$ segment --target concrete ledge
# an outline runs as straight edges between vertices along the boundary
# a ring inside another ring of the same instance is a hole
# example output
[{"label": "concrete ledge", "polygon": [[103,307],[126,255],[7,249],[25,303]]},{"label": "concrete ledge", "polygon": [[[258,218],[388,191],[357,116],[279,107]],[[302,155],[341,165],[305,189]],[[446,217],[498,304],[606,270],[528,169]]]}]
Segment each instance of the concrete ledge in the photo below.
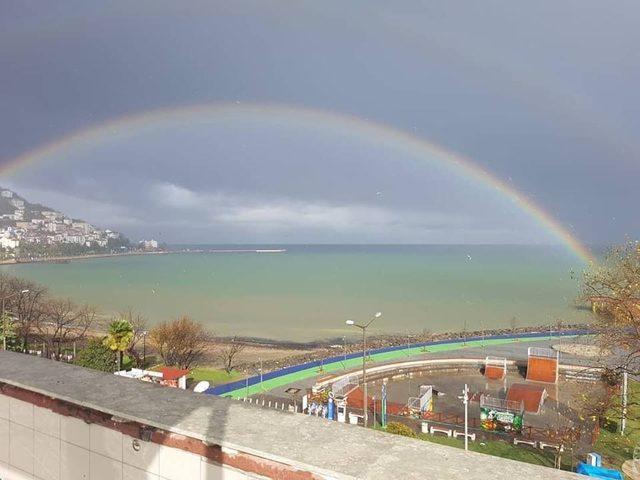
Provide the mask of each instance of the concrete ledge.
[{"label": "concrete ledge", "polygon": [[459,479],[502,479],[525,478],[530,480],[582,478],[575,474],[470,452],[306,416],[256,408],[244,403],[223,398],[175,390],[22,354],[0,351],[0,389],[11,390],[10,386],[108,415],[120,421],[134,422],[197,440],[207,446],[217,446],[224,452],[237,452],[289,466],[307,474],[307,478],[366,479],[414,478]]}]

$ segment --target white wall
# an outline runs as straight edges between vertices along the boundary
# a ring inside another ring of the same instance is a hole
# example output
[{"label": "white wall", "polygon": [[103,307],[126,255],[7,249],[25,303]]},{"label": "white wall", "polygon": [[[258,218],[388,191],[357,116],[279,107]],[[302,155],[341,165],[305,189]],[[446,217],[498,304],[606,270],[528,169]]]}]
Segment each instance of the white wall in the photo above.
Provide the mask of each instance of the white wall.
[{"label": "white wall", "polygon": [[0,480],[201,480],[241,480],[256,477],[237,470],[209,463],[205,458],[185,451],[138,440],[140,448],[137,452],[133,447],[133,438],[116,431],[77,419],[56,414],[46,409],[0,394]]}]

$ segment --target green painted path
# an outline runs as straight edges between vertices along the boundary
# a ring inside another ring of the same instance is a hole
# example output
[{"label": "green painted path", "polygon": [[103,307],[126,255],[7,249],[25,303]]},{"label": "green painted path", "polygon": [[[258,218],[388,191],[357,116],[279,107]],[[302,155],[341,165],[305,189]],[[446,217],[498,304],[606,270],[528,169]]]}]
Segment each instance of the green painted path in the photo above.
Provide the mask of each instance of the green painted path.
[{"label": "green painted path", "polygon": [[[226,393],[221,396],[239,399],[261,393],[265,393],[276,388],[324,374],[355,368],[362,365],[362,357],[358,357],[350,359],[324,364],[323,369],[313,367],[293,373],[270,379],[248,387],[243,387]],[[425,347],[413,347],[370,355],[370,363],[391,361],[430,353],[459,350],[464,348],[468,348],[507,344],[520,341],[525,342],[534,342],[550,338],[547,334],[539,337],[531,337],[517,338],[476,340],[436,345]],[[576,337],[574,336],[562,336],[563,339]]]}]

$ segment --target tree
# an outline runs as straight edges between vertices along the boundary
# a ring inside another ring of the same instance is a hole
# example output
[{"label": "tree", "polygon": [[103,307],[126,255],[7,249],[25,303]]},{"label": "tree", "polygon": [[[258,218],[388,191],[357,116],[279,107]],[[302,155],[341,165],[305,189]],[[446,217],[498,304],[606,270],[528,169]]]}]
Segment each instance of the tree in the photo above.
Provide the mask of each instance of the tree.
[{"label": "tree", "polygon": [[597,333],[597,338],[603,352],[623,352],[619,355],[609,355],[606,360],[610,366],[613,362],[616,371],[626,371],[632,374],[640,374],[640,245],[636,242],[628,242],[627,244],[611,249],[602,263],[584,273],[582,299],[591,305],[595,318],[594,328]]},{"label": "tree", "polygon": [[79,351],[78,355],[74,360],[74,364],[85,367],[107,372],[112,372],[115,370],[116,362],[116,352],[105,346],[101,340],[97,339],[91,339],[85,348]]},{"label": "tree", "polygon": [[147,333],[147,319],[132,308],[128,308],[127,310],[120,312],[119,317],[120,318],[128,321],[132,328],[133,332],[133,336],[126,352],[129,357],[134,359],[136,366],[140,368],[144,368],[142,355],[141,355],[137,347]]},{"label": "tree", "polygon": [[14,321],[12,317],[9,313],[5,312],[4,315],[0,315],[0,341],[3,345],[7,345],[7,349],[11,345],[16,337]]},{"label": "tree", "polygon": [[0,274],[0,298],[4,299],[4,303],[5,313],[10,312],[14,320],[15,333],[18,340],[21,345],[22,350],[28,350],[29,344],[30,336],[42,314],[42,304],[46,294],[46,288],[36,283],[8,275],[4,274]]},{"label": "tree", "polygon": [[118,371],[122,369],[122,360],[123,352],[128,349],[134,336],[133,328],[132,327],[128,320],[120,318],[114,320],[110,323],[108,333],[103,342],[104,345],[113,351],[118,353],[117,354]]},{"label": "tree", "polygon": [[53,353],[53,357],[59,361],[61,357],[63,346],[84,339],[88,331],[95,322],[98,315],[96,308],[89,305],[76,305],[71,299],[48,299],[42,306],[42,314],[38,322],[36,329],[39,340],[46,344],[48,352]]},{"label": "tree", "polygon": [[175,366],[185,369],[189,369],[194,366],[203,358],[211,338],[210,335],[201,324],[193,320],[187,316],[183,316],[169,322],[165,322],[153,328],[149,334],[149,341],[158,352],[165,365],[170,366]]},{"label": "tree", "polygon": [[235,337],[231,341],[221,346],[218,355],[219,358],[223,364],[224,370],[229,374],[240,366],[240,364],[237,360],[237,356],[245,349],[245,344],[239,343]]}]

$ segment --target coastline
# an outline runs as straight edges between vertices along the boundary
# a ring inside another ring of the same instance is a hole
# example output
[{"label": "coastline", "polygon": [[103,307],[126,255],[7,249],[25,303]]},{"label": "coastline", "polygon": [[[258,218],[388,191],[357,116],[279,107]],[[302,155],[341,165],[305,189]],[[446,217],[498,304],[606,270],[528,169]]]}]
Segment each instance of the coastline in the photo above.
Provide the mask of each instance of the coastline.
[{"label": "coastline", "polygon": [[134,251],[118,253],[107,253],[89,254],[70,256],[45,257],[37,258],[16,259],[0,260],[0,265],[13,265],[37,263],[58,263],[62,264],[74,261],[101,258],[108,258],[147,255],[159,255],[199,253],[259,253],[261,254],[286,253],[286,249],[187,249],[183,250],[142,251]]},{"label": "coastline", "polygon": [[158,255],[179,252],[151,251],[132,251],[134,252],[111,253],[91,254],[71,256],[44,257],[40,258],[18,259],[1,260],[0,265],[14,265],[36,263],[70,263],[71,261],[101,258],[122,257],[144,255]]},{"label": "coastline", "polygon": [[[342,343],[342,339],[328,339],[302,343],[290,342],[282,342],[262,338],[238,337],[234,341],[243,343],[251,350],[251,354],[244,355],[241,369],[246,373],[261,368],[268,371],[308,362],[317,361],[340,354],[353,354],[361,351],[362,347],[361,342],[351,339],[346,343]],[[565,332],[577,330],[592,330],[592,325],[580,323],[555,326],[550,330],[549,325],[542,325],[527,327],[490,329],[461,332],[446,332],[423,335],[384,334],[368,337],[367,342],[368,349],[374,350],[384,348],[405,346],[409,344],[458,340],[464,341],[468,338],[477,338],[524,334],[559,335]],[[217,346],[226,344],[232,341],[232,337],[218,337],[212,343],[211,347],[213,351]],[[274,354],[272,358],[265,358],[265,351]]]}]

